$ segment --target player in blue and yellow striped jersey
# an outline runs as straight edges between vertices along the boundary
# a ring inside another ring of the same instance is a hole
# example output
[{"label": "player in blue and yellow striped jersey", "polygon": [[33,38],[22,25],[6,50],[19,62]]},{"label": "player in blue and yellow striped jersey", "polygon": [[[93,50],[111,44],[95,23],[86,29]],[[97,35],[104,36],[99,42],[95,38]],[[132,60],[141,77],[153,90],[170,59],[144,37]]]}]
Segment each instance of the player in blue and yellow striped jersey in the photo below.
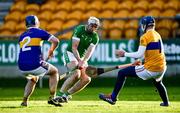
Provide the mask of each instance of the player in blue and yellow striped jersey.
[{"label": "player in blue and yellow striped jersey", "polygon": [[137,52],[130,53],[126,52],[123,50],[116,50],[116,56],[119,57],[123,57],[140,58],[144,56],[144,64],[139,66],[131,66],[123,69],[118,72],[118,76],[113,92],[109,95],[100,94],[99,97],[101,99],[110,103],[111,104],[115,104],[115,103],[117,99],[116,99],[120,90],[122,89],[123,85],[125,82],[126,77],[138,77],[144,80],[151,79],[153,79],[154,84],[158,91],[162,100],[163,100],[163,103],[160,104],[160,106],[169,106],[169,104],[167,92],[165,87],[162,82],[162,79],[166,70],[166,62],[163,45],[161,37],[159,33],[155,31],[155,19],[151,16],[146,16],[141,19],[141,23],[140,25],[144,33],[141,37],[140,40],[140,44]]},{"label": "player in blue and yellow striped jersey", "polygon": [[28,105],[28,101],[30,97],[34,90],[36,84],[39,78],[39,76],[42,76],[46,74],[50,75],[50,80],[49,84],[50,88],[50,98],[48,102],[50,104],[57,105],[61,105],[54,101],[53,100],[53,99],[55,95],[57,86],[59,79],[58,70],[56,67],[49,63],[44,60],[43,61],[43,57],[41,51],[42,42],[45,40],[51,42],[51,46],[48,52],[48,59],[52,57],[53,55],[53,51],[58,47],[59,41],[56,37],[50,34],[46,31],[39,28],[39,21],[37,17],[33,15],[29,15],[31,16],[27,16],[25,21],[26,23],[27,30],[22,34],[20,36],[19,41],[20,49],[19,53],[18,66],[20,70],[28,79],[28,81],[25,88],[23,101],[21,104],[22,106],[26,106]]}]

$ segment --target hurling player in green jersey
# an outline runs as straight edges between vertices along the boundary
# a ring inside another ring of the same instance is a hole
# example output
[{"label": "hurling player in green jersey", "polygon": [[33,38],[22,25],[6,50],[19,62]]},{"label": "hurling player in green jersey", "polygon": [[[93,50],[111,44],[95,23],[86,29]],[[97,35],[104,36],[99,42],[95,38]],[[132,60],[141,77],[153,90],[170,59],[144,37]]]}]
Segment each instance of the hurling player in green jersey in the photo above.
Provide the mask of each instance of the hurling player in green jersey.
[{"label": "hurling player in green jersey", "polygon": [[88,20],[87,25],[80,25],[75,28],[70,42],[67,48],[67,50],[64,54],[64,62],[68,69],[73,70],[70,74],[71,74],[66,80],[62,86],[59,92],[57,92],[57,96],[59,96],[59,102],[67,102],[68,98],[71,95],[81,90],[85,87],[90,83],[91,79],[85,72],[85,70],[88,65],[88,63],[87,63],[94,51],[99,41],[99,37],[97,33],[98,32],[96,32],[100,25],[100,22],[98,18],[94,17],[90,17]]}]

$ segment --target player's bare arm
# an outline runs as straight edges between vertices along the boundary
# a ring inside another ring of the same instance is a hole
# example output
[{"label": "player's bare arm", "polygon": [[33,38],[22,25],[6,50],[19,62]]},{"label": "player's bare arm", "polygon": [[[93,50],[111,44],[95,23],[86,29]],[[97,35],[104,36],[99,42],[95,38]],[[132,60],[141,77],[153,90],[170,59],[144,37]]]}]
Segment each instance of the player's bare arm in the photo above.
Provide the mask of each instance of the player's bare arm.
[{"label": "player's bare arm", "polygon": [[72,40],[73,41],[72,46],[72,50],[74,55],[77,59],[79,62],[81,60],[78,50],[78,46],[80,42],[80,39],[76,37],[73,37]]},{"label": "player's bare arm", "polygon": [[95,49],[96,45],[92,44],[91,43],[87,50],[83,59],[81,59],[83,60],[79,62],[79,67],[83,68],[86,61],[87,62],[89,60],[93,53]]},{"label": "player's bare arm", "polygon": [[85,55],[83,61],[88,61],[92,55],[95,49],[96,45],[92,44],[91,43],[87,50]]},{"label": "player's bare arm", "polygon": [[47,58],[49,59],[53,57],[53,53],[56,48],[58,47],[59,41],[56,37],[52,35],[48,41],[52,43],[50,48],[48,52],[48,57]]}]

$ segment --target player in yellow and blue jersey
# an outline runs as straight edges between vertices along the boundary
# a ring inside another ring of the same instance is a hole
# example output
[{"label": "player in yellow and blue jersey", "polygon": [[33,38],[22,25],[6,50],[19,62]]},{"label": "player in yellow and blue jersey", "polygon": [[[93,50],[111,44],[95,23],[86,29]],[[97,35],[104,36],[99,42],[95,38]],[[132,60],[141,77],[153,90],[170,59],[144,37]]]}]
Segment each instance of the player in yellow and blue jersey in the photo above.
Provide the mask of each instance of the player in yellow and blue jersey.
[{"label": "player in yellow and blue jersey", "polygon": [[50,97],[48,103],[50,104],[57,105],[61,105],[53,100],[53,99],[56,93],[56,90],[59,79],[58,70],[56,67],[49,63],[44,60],[43,61],[43,57],[41,51],[42,42],[45,40],[51,42],[51,46],[48,52],[48,59],[52,57],[53,55],[53,51],[58,47],[59,41],[56,37],[50,34],[46,31],[39,28],[39,21],[37,17],[33,15],[31,15],[26,17],[25,21],[27,29],[25,32],[20,35],[19,41],[20,49],[19,53],[18,66],[21,72],[27,77],[28,81],[25,88],[23,101],[21,104],[22,106],[26,106],[28,105],[28,101],[30,97],[34,90],[36,84],[39,78],[39,76],[43,76],[46,74],[50,75],[49,81],[50,91]]},{"label": "player in yellow and blue jersey", "polygon": [[119,92],[122,88],[125,82],[127,76],[128,77],[138,77],[144,80],[151,79],[153,79],[154,84],[158,91],[163,103],[160,104],[160,106],[169,106],[169,102],[167,92],[165,87],[162,82],[162,79],[166,70],[167,66],[166,67],[166,62],[163,45],[161,37],[159,33],[155,31],[155,19],[151,16],[146,16],[141,19],[141,23],[140,25],[144,33],[141,37],[140,40],[140,44],[137,52],[130,53],[126,52],[123,50],[116,50],[116,56],[119,57],[123,57],[140,58],[144,56],[144,64],[139,66],[131,66],[123,69],[118,72],[118,75],[116,83],[113,92],[109,95],[101,94],[100,93],[99,98],[113,105],[114,104],[116,103],[117,97]]}]

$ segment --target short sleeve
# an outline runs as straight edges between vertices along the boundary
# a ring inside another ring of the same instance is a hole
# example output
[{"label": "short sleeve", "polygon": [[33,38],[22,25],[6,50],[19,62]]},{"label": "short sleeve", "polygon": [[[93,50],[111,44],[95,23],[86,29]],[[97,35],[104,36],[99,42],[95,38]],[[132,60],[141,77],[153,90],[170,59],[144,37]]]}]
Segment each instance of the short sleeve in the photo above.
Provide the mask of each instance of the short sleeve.
[{"label": "short sleeve", "polygon": [[52,35],[46,31],[44,30],[40,30],[40,36],[42,40],[48,40]]},{"label": "short sleeve", "polygon": [[146,36],[144,35],[142,35],[140,39],[140,46],[147,46],[147,42],[148,43],[146,39]]},{"label": "short sleeve", "polygon": [[75,37],[79,38],[80,33],[80,29],[79,26],[75,28],[73,32],[73,37]]},{"label": "short sleeve", "polygon": [[92,43],[95,45],[97,45],[99,42],[99,37],[97,33],[96,33],[95,37]]}]

